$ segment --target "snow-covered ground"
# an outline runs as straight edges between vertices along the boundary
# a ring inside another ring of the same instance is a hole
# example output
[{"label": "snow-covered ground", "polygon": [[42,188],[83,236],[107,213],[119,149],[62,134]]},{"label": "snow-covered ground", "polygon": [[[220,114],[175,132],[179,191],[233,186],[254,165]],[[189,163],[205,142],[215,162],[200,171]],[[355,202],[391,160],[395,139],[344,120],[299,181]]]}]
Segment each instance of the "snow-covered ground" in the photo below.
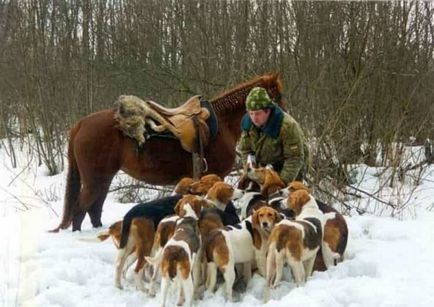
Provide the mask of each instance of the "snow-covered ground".
[{"label": "snow-covered ground", "polygon": [[[113,287],[116,250],[111,240],[100,243],[82,242],[80,238],[95,236],[101,229],[93,230],[87,217],[81,233],[73,233],[69,230],[54,234],[46,232],[59,223],[62,212],[65,174],[49,177],[44,167],[37,167],[26,155],[22,156],[18,168],[12,169],[9,158],[0,142],[0,270],[0,306],[68,306],[160,306],[160,295],[151,298],[135,289],[131,274],[127,274],[127,280],[124,291]],[[285,275],[285,281],[271,293],[271,299],[266,305],[275,307],[280,306],[353,306],[423,306],[434,307],[434,209],[434,166],[421,173],[422,179],[419,185],[413,186],[414,181],[410,176],[400,188],[385,189],[381,197],[399,205],[392,219],[390,210],[383,204],[370,200],[362,199],[357,206],[366,213],[360,216],[355,209],[346,217],[350,233],[345,261],[326,272],[315,272],[304,287],[295,288],[288,271]],[[238,302],[232,303],[225,302],[221,287],[215,294],[205,293],[203,300],[195,302],[198,306],[242,306],[261,305],[265,280],[255,274],[245,293],[238,295]],[[382,170],[360,166],[353,175],[359,182],[355,186],[368,192],[375,192],[383,183],[378,175]],[[104,206],[103,222],[106,227],[119,219],[135,204],[119,204],[114,194],[109,194]],[[171,295],[169,303],[174,306],[175,298]]]}]

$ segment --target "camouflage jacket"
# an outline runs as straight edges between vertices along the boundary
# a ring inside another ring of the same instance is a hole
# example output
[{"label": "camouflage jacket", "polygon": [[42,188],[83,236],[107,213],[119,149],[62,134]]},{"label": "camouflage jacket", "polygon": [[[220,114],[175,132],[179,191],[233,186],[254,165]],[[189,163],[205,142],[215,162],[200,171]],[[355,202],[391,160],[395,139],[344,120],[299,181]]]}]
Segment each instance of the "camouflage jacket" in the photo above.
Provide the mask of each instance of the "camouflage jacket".
[{"label": "camouflage jacket", "polygon": [[284,112],[277,106],[273,108],[269,118],[265,126],[261,128],[257,128],[252,122],[248,114],[243,117],[241,124],[242,134],[238,146],[240,152],[243,165],[245,165],[248,153],[255,154],[257,163],[263,165],[272,164],[276,171],[278,171],[282,180],[287,183],[297,178],[298,174],[302,174],[308,169],[309,159],[309,153],[304,134],[299,124],[287,113]]}]

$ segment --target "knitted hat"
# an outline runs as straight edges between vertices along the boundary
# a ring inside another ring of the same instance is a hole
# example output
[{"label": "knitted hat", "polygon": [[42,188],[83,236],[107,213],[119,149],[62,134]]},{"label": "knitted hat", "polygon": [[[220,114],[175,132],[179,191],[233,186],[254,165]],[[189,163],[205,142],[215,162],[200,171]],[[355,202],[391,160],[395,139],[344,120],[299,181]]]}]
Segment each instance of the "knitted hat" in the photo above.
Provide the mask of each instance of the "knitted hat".
[{"label": "knitted hat", "polygon": [[274,105],[273,101],[270,98],[267,92],[264,88],[260,87],[256,87],[251,90],[246,99],[246,108],[248,111],[252,111],[269,108],[272,108]]}]

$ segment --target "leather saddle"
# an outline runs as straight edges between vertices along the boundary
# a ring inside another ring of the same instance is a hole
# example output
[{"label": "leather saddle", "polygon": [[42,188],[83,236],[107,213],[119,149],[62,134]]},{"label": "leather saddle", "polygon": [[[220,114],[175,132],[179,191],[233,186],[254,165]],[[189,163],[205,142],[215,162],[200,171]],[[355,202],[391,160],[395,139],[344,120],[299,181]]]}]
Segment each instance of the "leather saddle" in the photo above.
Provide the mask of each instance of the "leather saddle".
[{"label": "leather saddle", "polygon": [[211,113],[210,109],[201,106],[201,96],[197,95],[192,97],[179,107],[171,108],[164,107],[153,101],[148,100],[147,102],[148,106],[168,121],[179,133],[175,136],[179,139],[183,149],[190,153],[199,152],[200,148],[199,147],[201,143],[204,148],[209,142],[211,133],[206,120],[210,119]]}]

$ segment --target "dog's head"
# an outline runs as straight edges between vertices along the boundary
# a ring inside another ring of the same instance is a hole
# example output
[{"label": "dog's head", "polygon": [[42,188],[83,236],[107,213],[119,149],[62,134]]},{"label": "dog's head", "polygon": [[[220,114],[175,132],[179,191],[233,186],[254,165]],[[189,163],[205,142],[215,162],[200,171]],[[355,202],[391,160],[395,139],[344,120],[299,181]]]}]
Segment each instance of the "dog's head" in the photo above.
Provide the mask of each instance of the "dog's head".
[{"label": "dog's head", "polygon": [[198,219],[200,215],[204,201],[200,198],[197,196],[188,194],[183,196],[178,202],[174,209],[176,214],[180,217],[187,217],[189,216]]},{"label": "dog's head", "polygon": [[184,195],[188,193],[190,188],[190,186],[194,181],[192,178],[188,177],[184,177],[178,182],[174,189],[173,194]]},{"label": "dog's head", "polygon": [[276,210],[271,207],[267,206],[264,206],[254,211],[252,218],[252,223],[254,228],[263,230],[264,231],[269,233],[277,223],[281,221],[281,216]]},{"label": "dog's head", "polygon": [[243,173],[240,177],[237,187],[239,189],[244,191],[245,192],[259,192],[260,190],[260,185],[254,181],[252,179],[248,178],[247,173]]},{"label": "dog's head", "polygon": [[310,192],[309,188],[300,181],[293,181],[289,183],[287,187],[280,190],[280,193],[282,197],[287,197],[293,192],[300,190],[306,190],[309,194]]},{"label": "dog's head", "polygon": [[242,197],[242,193],[239,189],[234,189],[230,184],[223,182],[216,182],[209,190],[205,197],[205,201],[207,201],[213,204],[219,208],[219,209],[224,210],[226,206],[231,200],[236,199]]},{"label": "dog's head", "polygon": [[302,190],[298,190],[291,193],[288,198],[287,202],[288,208],[294,211],[295,215],[296,216],[297,216],[302,212],[303,208],[311,199],[309,192],[303,189]]},{"label": "dog's head", "polygon": [[217,175],[213,174],[210,174],[203,176],[197,181],[190,184],[189,193],[197,195],[205,195],[209,190],[216,182],[220,182],[223,181],[221,177]]},{"label": "dog's head", "polygon": [[280,178],[279,174],[275,171],[270,168],[259,167],[261,168],[248,168],[247,173],[248,178],[256,182],[260,185],[262,194],[267,197],[274,194],[284,188],[285,188],[285,184]]}]

